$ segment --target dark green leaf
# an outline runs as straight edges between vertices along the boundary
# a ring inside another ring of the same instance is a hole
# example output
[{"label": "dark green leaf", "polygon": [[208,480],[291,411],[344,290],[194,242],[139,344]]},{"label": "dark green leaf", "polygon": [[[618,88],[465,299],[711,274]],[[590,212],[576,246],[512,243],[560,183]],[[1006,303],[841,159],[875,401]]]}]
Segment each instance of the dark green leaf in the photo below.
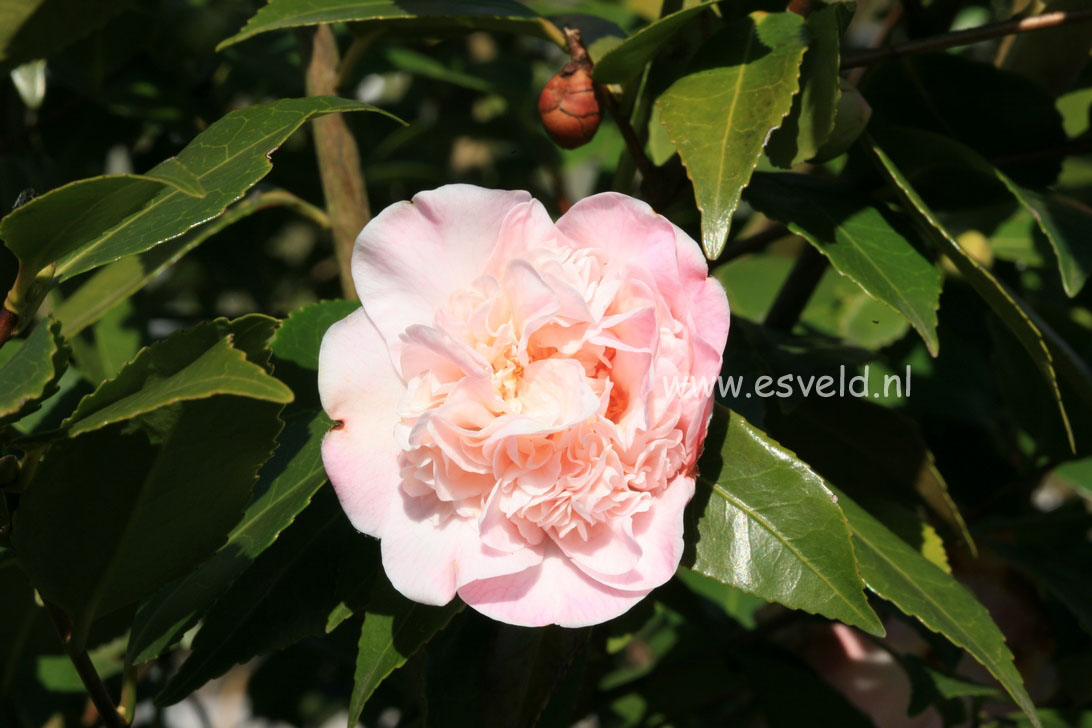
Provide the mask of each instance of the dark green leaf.
[{"label": "dark green leaf", "polygon": [[[1035,363],[1053,393],[1059,412],[1064,423],[1071,448],[1075,446],[1066,408],[1062,400],[1054,364],[1056,347],[1048,345],[1047,335],[1056,340],[1052,331],[1044,330],[1044,324],[1033,319],[1030,310],[1017,300],[1013,293],[987,269],[965,251],[946,229],[882,149],[873,144],[871,149],[908,212],[915,214],[922,230],[933,242],[937,249],[947,254],[960,272],[1020,342]],[[1068,351],[1068,346],[1059,340],[1058,345]]]},{"label": "dark green leaf", "polygon": [[[339,98],[318,96],[298,99],[286,99],[233,111],[211,125],[178,154],[177,160],[193,173],[207,192],[202,198],[193,197],[173,188],[165,189],[139,205],[128,217],[111,216],[110,227],[83,226],[78,237],[65,231],[67,215],[50,224],[60,227],[55,230],[66,250],[78,248],[59,261],[56,274],[60,281],[126,256],[141,253],[218,215],[267,174],[272,167],[270,156],[288,136],[311,118],[332,112],[381,111],[370,105]],[[32,227],[20,225],[18,232],[29,237],[14,240],[8,236],[4,224],[0,222],[0,237],[17,252],[25,246],[33,250],[34,240],[44,238],[48,228],[36,221]],[[4,220],[9,220],[41,200],[48,199],[48,194],[19,209]]]},{"label": "dark green leaf", "polygon": [[941,284],[940,276],[934,265],[909,241],[915,234],[909,221],[874,205],[845,185],[798,174],[756,174],[746,192],[748,201],[763,214],[787,224],[789,229],[805,238],[829,259],[836,269],[856,282],[865,292],[903,315],[920,334],[933,355],[937,354],[939,346],[936,330]]},{"label": "dark green leaf", "polygon": [[457,599],[442,607],[423,605],[406,599],[393,588],[384,575],[376,578],[373,594],[369,601],[360,637],[353,690],[350,701],[348,727],[355,726],[368,700],[379,684],[443,628],[464,605]]},{"label": "dark green leaf", "polygon": [[642,28],[605,54],[596,64],[593,72],[596,80],[602,83],[623,83],[638,73],[649,60],[663,49],[668,42],[691,21],[695,19],[705,10],[712,6],[714,2],[701,2],[667,15],[655,22]]},{"label": "dark green leaf", "polygon": [[522,4],[511,0],[271,0],[246,23],[240,31],[219,44],[217,51],[263,32],[304,26],[343,22],[369,23],[385,29],[423,30],[498,30],[522,33],[547,38],[564,47],[564,38],[557,28]]},{"label": "dark green leaf", "polygon": [[928,447],[914,424],[894,410],[852,397],[826,399],[812,398],[804,400],[789,412],[783,413],[775,409],[770,412],[770,432],[793,450],[829,482],[857,497],[868,495],[891,498],[912,506],[911,494],[925,503],[974,551],[973,540]]},{"label": "dark green leaf", "polygon": [[[96,391],[82,400],[76,410],[62,425],[71,437],[114,423],[134,418],[181,401],[203,399],[217,395],[234,395],[284,404],[292,400],[292,392],[287,386],[267,373],[261,365],[249,361],[245,351],[234,347],[231,326],[226,320],[220,319],[177,334],[144,349],[113,379],[103,383]],[[274,319],[253,314],[250,318],[267,326],[267,339],[276,324]]]},{"label": "dark green leaf", "polygon": [[852,4],[839,2],[812,12],[805,22],[810,41],[800,68],[800,90],[793,99],[791,109],[778,129],[772,132],[766,147],[767,156],[777,166],[787,169],[816,156],[834,128],[841,93],[839,71],[840,40],[844,26],[852,16],[854,9]]},{"label": "dark green leaf", "polygon": [[[1047,28],[1031,33],[1023,33],[1016,35],[1001,64],[1002,68],[1019,74],[1031,80],[1054,96],[1058,96],[1072,86],[1088,63],[1089,50],[1092,45],[1092,22],[1070,22],[1054,28]],[[1051,0],[1041,9],[1042,14],[1059,12],[1087,10],[1089,6],[1086,0]]]},{"label": "dark green leaf", "polygon": [[69,350],[60,335],[60,324],[50,319],[38,323],[30,335],[23,341],[9,341],[0,352],[0,393],[0,423],[16,420],[40,407],[40,402],[56,391],[58,381],[67,368]]},{"label": "dark green leaf", "polygon": [[590,628],[571,629],[552,626],[541,628],[524,628],[498,624],[484,670],[483,682],[493,687],[495,698],[489,701],[489,708],[485,714],[485,727],[506,728],[513,726],[535,726],[549,701],[561,683],[573,661],[587,643],[591,632]]},{"label": "dark green leaf", "polygon": [[943,135],[925,131],[904,128],[884,130],[882,139],[892,141],[885,146],[895,163],[904,169],[910,164],[926,162],[936,166],[959,166],[972,170],[981,176],[999,181],[1031,215],[1055,252],[1065,291],[1071,298],[1079,292],[1092,272],[1092,250],[1085,242],[1087,232],[1092,223],[1092,210],[1082,203],[1054,192],[1032,190],[1017,184],[1014,180],[972,149]]},{"label": "dark green leaf", "polygon": [[361,307],[359,302],[340,300],[328,300],[307,306],[293,313],[282,323],[272,343],[278,377],[287,383],[295,391],[298,407],[319,408],[317,384],[318,354],[322,338],[330,326]]},{"label": "dark green leaf", "polygon": [[[79,370],[91,383],[98,384],[115,377],[126,363],[137,355],[141,347],[142,335],[134,323],[136,311],[132,299],[122,298],[93,326],[88,335],[71,337],[70,342],[73,347],[73,357]],[[61,321],[63,335],[64,325]]]},{"label": "dark green leaf", "polygon": [[702,214],[702,246],[708,258],[715,259],[722,252],[741,191],[749,181],[770,131],[778,126],[789,111],[797,86],[798,69],[807,44],[802,18],[794,13],[757,14],[731,22],[725,30],[709,39],[693,61],[689,73],[673,83],[656,101],[670,136],[693,183],[698,207]]},{"label": "dark green leaf", "polygon": [[965,650],[990,671],[1037,727],[1034,709],[1004,638],[987,611],[965,587],[917,552],[846,496],[839,492],[839,501],[852,530],[854,544],[862,575],[868,588],[923,624]]},{"label": "dark green leaf", "polygon": [[949,675],[930,667],[918,657],[907,654],[897,656],[897,660],[907,674],[911,684],[910,702],[907,711],[908,716],[913,717],[923,712],[930,706],[942,701],[964,697],[997,698],[1000,694],[997,688],[972,682]]},{"label": "dark green leaf", "polygon": [[[893,60],[876,68],[862,84],[862,92],[872,106],[877,121],[917,128],[946,135],[971,147],[990,160],[1012,157],[1065,145],[1066,141],[1060,117],[1050,97],[1034,84],[1014,74],[955,53],[934,53]],[[1052,184],[1060,169],[1060,157],[1040,157],[1036,160],[1013,166],[1010,174],[1021,185],[1040,187]],[[954,180],[963,186],[964,180]]]},{"label": "dark green leaf", "polygon": [[981,526],[980,532],[990,548],[1027,575],[1031,579],[1068,608],[1086,631],[1092,634],[1092,582],[1088,579],[1087,568],[1092,562],[1092,545],[1087,537],[1092,530],[1092,518],[1080,503],[1073,503],[1052,512],[1019,518],[994,520]]},{"label": "dark green leaf", "polygon": [[[830,685],[805,664],[789,654],[770,650],[763,653],[753,650],[738,657],[746,666],[748,679],[754,688],[769,728],[795,728],[813,724],[819,715],[826,724],[842,728],[875,728],[873,722]],[[786,685],[792,685],[792,699],[786,699]]]},{"label": "dark green leaf", "polygon": [[1050,474],[1053,479],[1057,479],[1088,497],[1092,497],[1092,457],[1087,457],[1082,459],[1074,460],[1059,465]]},{"label": "dark green leaf", "polygon": [[687,511],[696,521],[684,563],[696,571],[762,598],[857,626],[879,636],[885,630],[865,598],[844,516],[823,481],[803,463],[736,414],[717,404],[699,467],[698,492]]},{"label": "dark green leaf", "polygon": [[143,175],[116,175],[95,177],[76,181],[55,189],[24,204],[0,220],[0,238],[16,256],[27,275],[34,274],[82,247],[94,243],[117,225],[140,211],[145,205],[159,194],[175,195],[197,205],[206,195],[196,177],[178,159],[172,158]]},{"label": "dark green leaf", "polygon": [[379,561],[377,545],[352,529],[331,489],[319,490],[312,502],[225,592],[203,618],[203,625],[193,642],[191,654],[155,699],[159,705],[169,705],[183,699],[207,681],[262,652],[276,651],[308,636],[324,634],[329,613],[343,601],[358,602],[370,585]]},{"label": "dark green leaf", "polygon": [[205,609],[231,585],[277,537],[310,501],[313,495],[326,480],[321,458],[321,441],[331,423],[323,414],[308,418],[300,418],[288,423],[279,440],[275,456],[263,466],[253,499],[223,545],[213,556],[190,573],[162,589],[138,609],[130,632],[128,658],[133,664],[140,664],[157,656],[189,627]]},{"label": "dark green leaf", "polygon": [[[0,4],[0,73],[6,75],[10,69],[25,62],[46,57],[92,31],[125,7],[127,3],[121,0],[10,0]],[[62,17],[65,22],[57,22]]]},{"label": "dark green leaf", "polygon": [[144,432],[129,433],[120,426],[107,427],[52,446],[41,461],[15,515],[13,543],[25,568],[44,598],[63,608],[74,621],[73,644],[80,648],[94,619],[145,597],[210,555],[224,540],[248,500],[258,467],[269,457],[280,426],[278,404],[244,398],[224,396],[188,402],[170,409],[174,422],[160,423],[159,446],[155,448]]},{"label": "dark green leaf", "polygon": [[684,567],[677,570],[676,577],[692,591],[710,600],[722,608],[726,614],[746,628],[751,630],[756,626],[755,613],[769,603],[765,600]]},{"label": "dark green leaf", "polygon": [[53,314],[62,323],[61,334],[71,337],[96,321],[120,300],[136,292],[196,247],[228,226],[253,213],[275,205],[291,204],[292,198],[279,190],[252,195],[229,208],[224,214],[152,249],[137,255],[128,256],[107,265],[99,270],[55,308]]}]

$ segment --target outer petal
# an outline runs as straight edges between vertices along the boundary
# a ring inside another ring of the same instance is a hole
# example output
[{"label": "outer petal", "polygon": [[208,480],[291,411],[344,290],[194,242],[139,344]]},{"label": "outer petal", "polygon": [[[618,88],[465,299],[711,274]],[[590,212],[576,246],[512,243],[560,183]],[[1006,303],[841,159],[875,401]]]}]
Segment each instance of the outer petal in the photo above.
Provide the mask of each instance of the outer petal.
[{"label": "outer petal", "polygon": [[627,265],[632,270],[647,271],[662,294],[672,303],[681,289],[675,239],[675,226],[644,202],[618,193],[606,192],[587,197],[574,204],[557,222],[557,229],[580,247],[608,250],[612,259]]},{"label": "outer petal", "polygon": [[454,597],[456,590],[456,566],[461,545],[466,538],[474,534],[474,522],[453,515],[442,521],[436,514],[436,499],[431,496],[412,497],[399,492],[387,516],[389,528],[381,541],[381,552],[384,571],[395,589],[411,600],[426,604],[445,605]]},{"label": "outer petal", "polygon": [[357,239],[352,262],[354,283],[366,310],[390,346],[396,362],[399,348],[398,336],[411,324],[431,324],[437,309],[446,304],[454,291],[467,287],[484,272],[488,258],[499,241],[504,220],[511,212],[530,207],[542,207],[527,192],[490,190],[469,185],[457,184],[419,193],[409,202],[402,202],[389,206],[369,222]]},{"label": "outer petal", "polygon": [[406,597],[422,603],[440,605],[449,603],[460,585],[477,580],[504,576],[533,567],[542,561],[541,549],[529,546],[509,553],[486,546],[481,541],[476,520],[452,515],[443,518],[438,515],[438,502],[431,496],[413,497],[400,492],[391,506],[386,534],[380,543],[384,569],[393,586]]},{"label": "outer petal", "polygon": [[512,575],[476,581],[459,588],[459,596],[470,606],[488,617],[513,625],[534,627],[555,624],[565,627],[581,627],[601,623],[622,614],[643,598],[650,590],[624,591],[605,586],[579,571],[550,543],[541,564]]},{"label": "outer petal", "polygon": [[633,517],[633,537],[642,550],[640,559],[632,570],[623,574],[612,574],[606,569],[593,569],[594,563],[581,561],[576,564],[583,571],[603,584],[620,589],[648,591],[666,582],[674,575],[683,554],[684,511],[695,490],[695,481],[691,477],[680,475],[673,480],[648,510]]},{"label": "outer petal", "polygon": [[342,424],[325,435],[322,450],[324,466],[344,510],[355,528],[372,536],[381,537],[385,516],[398,492],[401,479],[398,460],[400,451],[394,436],[394,428],[398,418],[397,405],[405,390],[405,386],[394,370],[384,341],[365,311],[361,309],[330,327],[322,341],[319,357],[318,387],[323,407],[329,416]]}]

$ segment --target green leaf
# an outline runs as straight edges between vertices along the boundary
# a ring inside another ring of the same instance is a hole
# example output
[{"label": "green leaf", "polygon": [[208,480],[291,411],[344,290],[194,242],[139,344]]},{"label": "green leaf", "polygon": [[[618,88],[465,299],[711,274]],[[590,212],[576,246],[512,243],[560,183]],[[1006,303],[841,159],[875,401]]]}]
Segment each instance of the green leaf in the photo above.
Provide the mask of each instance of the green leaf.
[{"label": "green leaf", "polygon": [[271,0],[246,22],[242,30],[218,44],[219,50],[265,32],[311,25],[348,22],[373,24],[380,28],[412,31],[433,30],[450,31],[497,30],[528,34],[549,39],[564,47],[564,37],[554,25],[522,4],[511,0]]},{"label": "green leaf", "polygon": [[[764,724],[772,728],[797,728],[801,726],[814,725],[821,715],[822,724],[844,728],[877,728],[874,723],[840,692],[814,672],[810,667],[791,654],[770,649],[765,651],[751,650],[740,656],[741,662],[746,665],[747,680],[753,687],[765,718]],[[792,685],[792,699],[786,699],[786,685]]]},{"label": "green leaf", "polygon": [[907,128],[884,129],[882,139],[891,141],[885,147],[896,164],[905,169],[916,161],[925,160],[938,166],[956,165],[966,167],[983,176],[998,180],[1030,214],[1049,242],[1056,255],[1064,289],[1070,297],[1077,295],[1092,272],[1092,249],[1086,243],[1087,232],[1092,224],[1092,209],[1080,202],[1056,193],[1047,191],[1041,192],[1023,187],[971,148],[940,134]]},{"label": "green leaf", "polygon": [[722,608],[726,614],[747,629],[754,629],[757,625],[755,616],[758,610],[768,604],[765,600],[684,567],[676,571],[676,578],[684,584],[692,591],[710,600]]},{"label": "green leaf", "polygon": [[1092,457],[1086,457],[1082,459],[1074,460],[1063,463],[1052,470],[1049,476],[1052,480],[1059,480],[1087,497],[1092,498]]},{"label": "green leaf", "polygon": [[895,657],[906,673],[911,685],[910,703],[907,708],[907,714],[911,717],[917,716],[931,706],[939,702],[955,698],[972,697],[997,699],[1001,694],[997,688],[972,682],[949,675],[929,667],[922,659],[910,654],[902,654]]},{"label": "green leaf", "polygon": [[279,189],[253,194],[227,209],[222,215],[152,249],[140,254],[125,257],[105,266],[87,279],[84,283],[54,308],[53,315],[62,325],[61,334],[70,338],[97,321],[119,301],[135,293],[199,245],[228,226],[258,211],[277,206],[294,204],[294,198]]},{"label": "green leaf", "polygon": [[[0,4],[0,72],[6,75],[9,70],[25,62],[46,57],[96,29],[129,4],[118,0],[8,0]],[[57,22],[62,17],[65,22]]]},{"label": "green leaf", "polygon": [[766,146],[766,153],[775,166],[787,169],[816,156],[833,131],[841,93],[839,70],[840,39],[845,25],[853,15],[854,4],[839,2],[812,12],[805,22],[810,41],[800,68],[801,90],[794,96],[791,109],[778,129],[773,131]]},{"label": "green leaf", "polygon": [[[1048,343],[1042,323],[1033,320],[1031,312],[1020,303],[1011,291],[973,257],[953,238],[883,150],[873,143],[870,149],[883,169],[906,210],[917,215],[919,226],[938,248],[948,256],[968,282],[1016,337],[1035,363],[1053,393],[1071,448],[1075,448],[1074,437],[1058,384],[1052,348]],[[1059,344],[1068,349],[1063,341]]]},{"label": "green leaf", "polygon": [[13,545],[42,597],[58,605],[73,618],[73,648],[81,648],[95,618],[148,596],[164,584],[183,574],[221,545],[248,500],[257,469],[268,458],[281,424],[277,416],[281,405],[244,398],[223,396],[185,403],[168,410],[173,421],[161,422],[156,447],[145,432],[132,432],[123,425],[112,426],[52,445],[40,463],[14,517]]},{"label": "green leaf", "polygon": [[[1065,145],[1066,139],[1060,117],[1050,97],[1034,84],[1014,74],[955,53],[932,53],[896,59],[878,66],[863,80],[861,90],[873,109],[875,120],[944,134],[971,147],[988,159],[1019,156]],[[1060,158],[1041,156],[1012,167],[1009,173],[1019,184],[1037,188],[1052,184],[1060,170]],[[942,179],[937,181],[958,184],[955,194],[979,193],[966,188],[964,179]]]},{"label": "green leaf", "polygon": [[[207,193],[199,199],[173,188],[161,190],[123,219],[114,216],[108,229],[83,226],[79,236],[63,235],[66,249],[72,250],[72,239],[79,237],[79,247],[58,262],[56,277],[62,281],[128,255],[141,253],[219,215],[272,169],[270,155],[301,125],[313,117],[335,112],[374,111],[391,116],[370,105],[333,97],[318,96],[298,99],[286,99],[233,111],[211,125],[178,154],[177,160],[194,174]],[[26,232],[21,225],[19,230],[40,239],[45,237],[43,230],[33,226]],[[14,242],[5,235],[4,223],[0,221],[0,235],[11,248]],[[8,216],[5,221],[39,201],[34,200]],[[33,245],[21,239],[15,243],[21,246]],[[64,228],[64,215],[59,223],[50,223]]]},{"label": "green leaf", "polygon": [[688,508],[688,516],[696,519],[696,538],[688,538],[690,552],[684,556],[684,564],[703,574],[764,599],[845,622],[881,636],[885,629],[865,598],[846,523],[833,495],[812,470],[737,414],[717,404],[699,467],[699,491]]},{"label": "green leaf", "polygon": [[942,277],[934,266],[910,241],[915,234],[909,220],[878,207],[842,183],[796,174],[755,174],[747,191],[747,200],[760,212],[787,225],[789,229],[805,238],[829,259],[836,269],[853,280],[868,294],[904,316],[921,336],[934,357],[938,352],[939,342],[936,331]]},{"label": "green leaf", "polygon": [[716,3],[710,2],[701,2],[672,13],[638,30],[605,54],[595,64],[593,74],[599,83],[624,83],[635,75],[684,27]]},{"label": "green leaf", "polygon": [[[202,399],[218,395],[234,395],[284,404],[293,400],[292,392],[286,385],[273,377],[260,365],[248,360],[246,352],[234,347],[231,326],[225,319],[218,319],[172,336],[145,348],[112,379],[103,383],[90,395],[82,399],[75,411],[62,425],[70,437],[145,414],[181,401]],[[258,314],[247,318],[266,324],[270,335],[276,320]]]},{"label": "green leaf", "polygon": [[794,13],[755,14],[729,23],[726,29],[710,38],[694,59],[689,73],[673,83],[657,100],[664,123],[694,186],[697,205],[702,214],[702,243],[706,256],[714,260],[723,250],[732,217],[771,130],[777,127],[790,109],[806,44],[802,18]]},{"label": "green leaf", "polygon": [[498,624],[492,640],[482,675],[483,683],[493,686],[495,696],[484,716],[483,725],[487,728],[508,728],[512,726],[537,726],[544,710],[561,683],[573,662],[587,644],[591,633],[591,628],[563,628],[552,625],[541,628],[529,628]]},{"label": "green leaf", "polygon": [[129,174],[94,177],[72,182],[31,200],[0,219],[0,238],[19,260],[21,268],[28,275],[34,274],[83,246],[91,244],[115,226],[141,210],[148,202],[160,194],[175,194],[196,204],[205,194],[197,178],[177,159],[171,158],[142,176]]},{"label": "green leaf", "polygon": [[1022,710],[1039,726],[1032,704],[1001,633],[987,611],[967,589],[900,539],[845,495],[839,493],[839,502],[853,532],[853,541],[862,575],[870,590],[893,603],[903,612],[914,617],[931,630],[940,633],[955,645],[964,649],[996,677]]},{"label": "green leaf", "polygon": [[57,391],[57,383],[68,366],[69,350],[60,334],[60,324],[52,319],[38,323],[30,335],[22,342],[10,341],[6,344],[5,359],[0,360],[0,423],[14,421],[39,408],[41,401]]},{"label": "green leaf", "polygon": [[1088,579],[1087,567],[1092,561],[1092,544],[1088,539],[1092,523],[1092,518],[1080,502],[1074,502],[1055,511],[1019,518],[993,520],[976,529],[992,550],[1025,574],[1070,610],[1085,630],[1092,635],[1092,582]]},{"label": "green leaf", "polygon": [[[16,690],[33,666],[35,657],[49,651],[54,651],[60,646],[55,629],[43,607],[36,602],[34,590],[12,554],[8,551],[6,555],[0,553],[0,594],[4,595],[0,602],[0,704]],[[28,697],[20,694],[20,699]]]},{"label": "green leaf", "polygon": [[[919,498],[938,516],[975,552],[973,540],[928,447],[914,423],[894,410],[852,397],[805,399],[787,413],[772,407],[769,418],[770,432],[795,452],[829,482],[857,497],[869,495],[890,498],[912,508]],[[865,391],[871,391],[866,380]]]},{"label": "green leaf", "polygon": [[385,576],[376,578],[373,594],[370,598],[359,641],[354,684],[350,699],[348,727],[355,726],[368,700],[380,684],[447,624],[464,606],[458,598],[443,607],[423,605],[406,599],[393,588]]},{"label": "green leaf", "polygon": [[[1070,22],[1057,27],[1041,29],[1033,33],[1022,33],[1015,36],[1000,66],[1030,79],[1053,96],[1058,96],[1072,86],[1088,63],[1089,49],[1092,45],[1092,24],[1085,22]],[[1052,0],[1041,9],[1041,14],[1071,11],[1088,10],[1087,0]]]},{"label": "green leaf", "polygon": [[319,490],[312,502],[228,589],[203,618],[203,625],[192,643],[190,655],[155,699],[160,706],[181,701],[206,682],[258,654],[278,650],[311,635],[323,635],[329,613],[343,601],[357,602],[370,586],[379,564],[377,543],[356,532],[349,523],[331,489]]},{"label": "green leaf", "polygon": [[409,48],[390,46],[384,50],[384,57],[393,67],[419,76],[453,84],[468,89],[485,93],[496,92],[496,84],[474,75],[453,69],[437,59]]},{"label": "green leaf", "polygon": [[77,367],[90,383],[99,384],[117,375],[125,364],[136,356],[141,348],[142,334],[134,324],[136,311],[132,299],[122,298],[113,308],[108,310],[87,335],[72,337],[73,355]]},{"label": "green leaf", "polygon": [[836,109],[834,125],[826,139],[809,161],[818,164],[829,161],[847,152],[866,129],[871,118],[872,109],[859,90],[846,79],[839,78],[839,96]]},{"label": "green leaf", "polygon": [[331,423],[322,413],[308,418],[298,418],[288,423],[279,440],[275,456],[263,466],[253,499],[221,548],[210,558],[190,573],[165,587],[140,606],[133,621],[128,644],[128,659],[133,664],[140,664],[156,657],[197,620],[199,615],[235,581],[296,517],[326,480],[321,457],[321,442]]},{"label": "green leaf", "polygon": [[328,300],[307,306],[293,313],[282,323],[272,343],[278,377],[291,387],[297,398],[294,406],[316,409],[320,407],[317,385],[318,353],[322,338],[330,326],[361,307],[359,302],[340,300]]}]

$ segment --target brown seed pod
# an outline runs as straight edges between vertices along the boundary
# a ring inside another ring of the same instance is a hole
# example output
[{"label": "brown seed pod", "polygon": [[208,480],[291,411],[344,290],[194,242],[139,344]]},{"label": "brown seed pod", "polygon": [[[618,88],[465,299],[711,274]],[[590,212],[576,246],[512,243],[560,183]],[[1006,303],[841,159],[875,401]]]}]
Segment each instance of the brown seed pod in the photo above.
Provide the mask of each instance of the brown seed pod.
[{"label": "brown seed pod", "polygon": [[582,44],[578,32],[567,28],[565,32],[568,38],[572,60],[546,84],[539,98],[538,107],[543,126],[550,137],[559,147],[573,149],[589,142],[595,135],[602,117],[600,103],[591,72],[592,65]]}]

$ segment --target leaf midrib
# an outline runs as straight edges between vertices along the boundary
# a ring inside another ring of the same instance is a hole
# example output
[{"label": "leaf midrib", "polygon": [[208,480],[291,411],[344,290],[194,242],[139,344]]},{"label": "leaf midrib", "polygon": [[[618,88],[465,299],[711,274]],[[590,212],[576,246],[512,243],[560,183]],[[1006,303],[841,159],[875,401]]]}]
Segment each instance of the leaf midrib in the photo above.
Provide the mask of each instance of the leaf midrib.
[{"label": "leaf midrib", "polygon": [[758,523],[770,533],[779,541],[817,576],[847,605],[861,618],[863,624],[869,624],[873,621],[851,601],[807,558],[776,529],[756,512],[733,496],[718,483],[699,476],[699,480],[703,481],[730,503],[741,510],[750,518]]},{"label": "leaf midrib", "polygon": [[[89,255],[89,250],[96,251],[100,249],[119,232],[129,227],[146,214],[158,208],[182,193],[173,187],[169,193],[161,198],[158,194],[144,207],[102,235],[90,245],[84,246],[74,252],[56,272],[56,277],[60,278],[77,266],[78,262]],[[227,156],[219,163],[195,176],[201,182],[225,165],[265,143],[278,133],[269,133],[232,155]],[[315,108],[305,112],[293,112],[299,115],[294,127],[288,129],[289,134],[297,129],[312,116],[324,109]],[[266,173],[273,167],[268,157],[263,165]],[[239,194],[224,202],[225,209],[232,201],[239,199]],[[187,232],[185,230],[158,242],[162,242]],[[211,195],[196,199],[212,201]],[[208,220],[203,220],[188,229]]]}]

